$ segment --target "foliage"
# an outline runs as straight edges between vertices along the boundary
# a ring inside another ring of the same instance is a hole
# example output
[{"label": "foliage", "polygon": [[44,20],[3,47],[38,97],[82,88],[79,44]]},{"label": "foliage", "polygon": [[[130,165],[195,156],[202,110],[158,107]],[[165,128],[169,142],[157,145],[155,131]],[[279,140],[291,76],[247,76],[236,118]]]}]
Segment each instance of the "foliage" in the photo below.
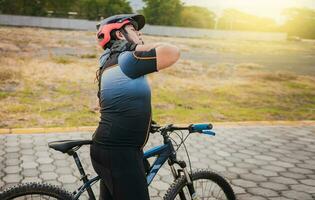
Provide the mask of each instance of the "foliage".
[{"label": "foliage", "polygon": [[215,20],[214,22],[215,15],[214,13],[206,8],[195,6],[183,6],[183,8],[181,14],[180,26],[188,27],[205,28],[214,28],[214,26]]},{"label": "foliage", "polygon": [[160,25],[172,25],[170,26],[178,25],[180,22],[182,6],[180,0],[145,0],[143,1],[147,4],[146,5],[143,10],[143,14],[145,15],[146,19],[146,20],[149,24]]},{"label": "foliage", "polygon": [[235,9],[228,9],[224,10],[223,14],[218,20],[218,27],[219,29],[228,30],[233,30],[252,31],[275,31],[277,30],[277,26],[274,20],[267,18],[258,17],[250,14],[245,13]]},{"label": "foliage", "polygon": [[315,10],[313,10],[305,8],[291,8],[286,10],[282,13],[287,17],[287,20],[284,26],[283,25],[283,30],[287,32],[291,36],[297,36],[303,38],[315,39]]},{"label": "foliage", "polygon": [[39,16],[47,15],[46,14],[46,10],[45,8],[47,5],[48,0],[29,1],[21,0],[0,0],[0,12],[6,14],[26,15]]},{"label": "foliage", "polygon": [[40,16],[44,16],[48,15],[58,17],[67,17],[69,12],[75,12],[77,13],[76,17],[86,18],[92,20],[98,20],[103,17],[107,17],[116,14],[127,13],[131,13],[132,10],[127,0],[66,0],[38,0],[34,1],[18,0],[0,0],[0,13],[9,14],[23,15]]},{"label": "foliage", "polygon": [[86,18],[92,20],[97,20],[99,19],[108,17],[112,15],[125,13],[129,13],[133,12],[127,0],[79,0],[76,6],[76,10],[81,18]]}]

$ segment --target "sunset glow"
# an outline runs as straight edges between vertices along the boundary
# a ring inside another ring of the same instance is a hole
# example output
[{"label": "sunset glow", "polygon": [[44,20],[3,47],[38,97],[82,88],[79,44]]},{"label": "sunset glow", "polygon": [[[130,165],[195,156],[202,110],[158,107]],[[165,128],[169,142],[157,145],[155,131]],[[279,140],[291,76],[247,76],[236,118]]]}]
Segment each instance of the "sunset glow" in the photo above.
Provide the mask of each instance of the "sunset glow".
[{"label": "sunset glow", "polygon": [[281,14],[284,9],[292,7],[303,7],[315,9],[315,0],[197,0],[182,0],[187,5],[196,5],[206,7],[220,15],[224,9],[230,8],[234,8],[252,14],[263,17],[268,17],[274,19],[279,24],[283,23],[284,19]]}]

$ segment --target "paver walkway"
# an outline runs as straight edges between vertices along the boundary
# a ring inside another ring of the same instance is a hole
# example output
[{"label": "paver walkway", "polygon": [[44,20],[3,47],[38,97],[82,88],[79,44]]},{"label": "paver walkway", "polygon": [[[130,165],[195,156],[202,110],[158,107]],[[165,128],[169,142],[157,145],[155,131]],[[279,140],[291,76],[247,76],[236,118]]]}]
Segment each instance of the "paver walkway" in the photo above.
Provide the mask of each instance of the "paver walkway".
[{"label": "paver walkway", "polygon": [[[231,183],[239,200],[261,200],[265,199],[272,200],[310,200],[315,199],[315,126],[261,126],[215,127],[217,135],[213,137],[196,134],[189,137],[186,144],[190,153],[193,168],[209,168],[224,174]],[[79,133],[28,134],[14,135],[0,135],[0,187],[5,188],[18,183],[32,181],[46,182],[62,186],[72,191],[79,186],[78,171],[72,158],[48,148],[47,142],[66,139],[90,139],[92,133],[86,132]],[[161,199],[172,181],[172,177],[166,164],[159,172],[156,178],[149,188],[152,199]],[[78,151],[85,168],[91,175],[95,175],[89,160],[89,147],[83,147]],[[155,133],[150,138],[146,149],[161,143],[161,136]],[[181,158],[186,158],[183,149],[178,153]],[[98,186],[94,186],[94,191],[98,194]]]}]

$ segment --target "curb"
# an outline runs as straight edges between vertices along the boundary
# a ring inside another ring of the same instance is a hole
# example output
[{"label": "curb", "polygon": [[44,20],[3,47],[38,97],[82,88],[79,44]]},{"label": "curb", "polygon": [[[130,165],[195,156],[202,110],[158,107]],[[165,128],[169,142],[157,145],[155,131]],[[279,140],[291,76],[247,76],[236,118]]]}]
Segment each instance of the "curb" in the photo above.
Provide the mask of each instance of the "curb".
[{"label": "curb", "polygon": [[[63,127],[41,128],[14,128],[0,129],[0,135],[3,134],[26,134],[45,133],[50,133],[71,132],[80,132],[85,131],[92,132],[96,130],[97,126],[82,126],[78,127]],[[240,126],[280,126],[278,125],[285,126],[315,126],[315,121],[311,120],[307,120],[303,121],[254,121],[232,122],[214,122],[212,123],[215,127],[220,126],[218,127],[225,126],[233,126],[231,127]],[[183,125],[183,126],[188,124],[176,124],[179,125]]]}]

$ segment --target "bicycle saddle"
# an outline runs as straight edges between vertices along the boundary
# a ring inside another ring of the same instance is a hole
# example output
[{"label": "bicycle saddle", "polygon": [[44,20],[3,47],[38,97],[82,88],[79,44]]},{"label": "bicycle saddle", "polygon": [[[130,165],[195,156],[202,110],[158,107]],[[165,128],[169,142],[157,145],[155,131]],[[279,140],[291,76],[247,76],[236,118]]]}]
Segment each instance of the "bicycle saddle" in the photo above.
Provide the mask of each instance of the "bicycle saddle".
[{"label": "bicycle saddle", "polygon": [[75,147],[79,147],[83,145],[90,144],[92,144],[92,140],[59,140],[61,141],[57,141],[49,142],[48,145],[49,147],[55,149],[53,150],[59,151],[63,153],[67,153],[70,150]]}]

